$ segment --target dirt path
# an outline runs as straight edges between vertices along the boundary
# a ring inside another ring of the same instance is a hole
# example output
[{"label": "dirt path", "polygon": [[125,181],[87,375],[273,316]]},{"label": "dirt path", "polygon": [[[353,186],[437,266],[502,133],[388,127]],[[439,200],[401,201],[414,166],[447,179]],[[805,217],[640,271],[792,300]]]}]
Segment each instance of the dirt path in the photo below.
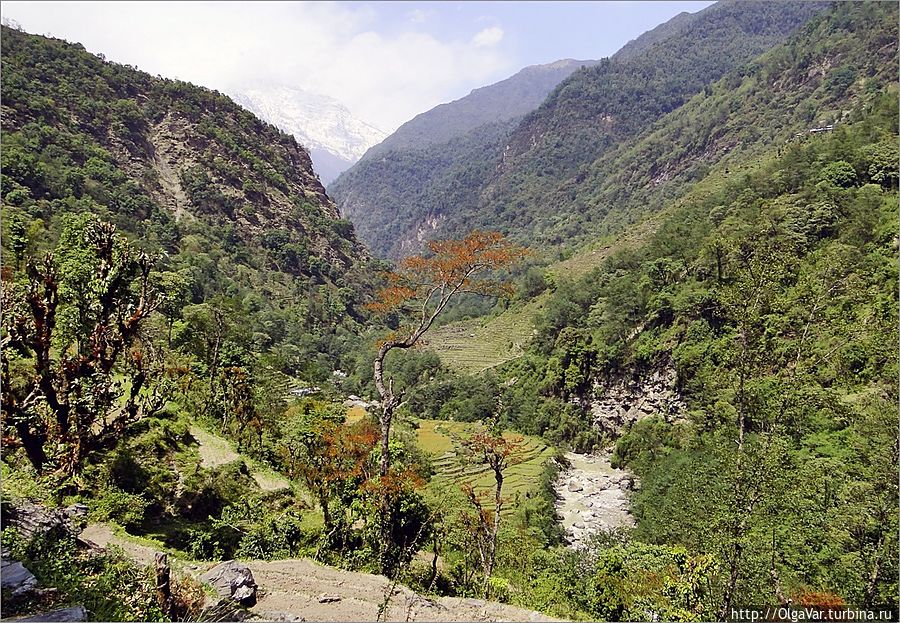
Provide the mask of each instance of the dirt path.
[{"label": "dirt path", "polygon": [[149,546],[137,543],[115,534],[109,525],[100,523],[90,523],[79,535],[80,539],[101,548],[107,548],[112,545],[120,547],[130,559],[141,564],[148,565],[154,564],[154,557],[157,550]]},{"label": "dirt path", "polygon": [[[259,602],[252,610],[264,618],[274,619],[288,613],[301,616],[308,621],[373,621],[378,618],[379,610],[385,608],[386,621],[549,621],[556,620],[539,613],[503,604],[474,599],[446,598],[426,598],[402,586],[394,586],[383,576],[344,571],[321,565],[307,559],[292,559],[276,561],[248,563],[260,588]],[[391,599],[384,599],[390,593]]]},{"label": "dirt path", "polygon": [[289,488],[291,483],[282,476],[271,470],[256,469],[239,454],[226,439],[213,434],[193,424],[189,429],[192,436],[197,440],[202,467],[212,468],[243,460],[250,468],[252,476],[262,490],[273,491]]},{"label": "dirt path", "polygon": [[[381,608],[386,611],[386,621],[557,621],[538,612],[498,603],[474,599],[424,597],[403,586],[393,585],[383,576],[345,571],[318,564],[308,559],[287,559],[275,561],[246,561],[258,586],[258,602],[251,610],[260,620],[305,621],[376,621]],[[141,564],[153,565],[156,549],[135,542],[114,533],[110,525],[95,523],[87,526],[79,538],[104,548],[115,545],[121,548],[129,558]],[[213,564],[169,558],[174,566],[197,576]],[[390,593],[391,599],[384,599]]]}]

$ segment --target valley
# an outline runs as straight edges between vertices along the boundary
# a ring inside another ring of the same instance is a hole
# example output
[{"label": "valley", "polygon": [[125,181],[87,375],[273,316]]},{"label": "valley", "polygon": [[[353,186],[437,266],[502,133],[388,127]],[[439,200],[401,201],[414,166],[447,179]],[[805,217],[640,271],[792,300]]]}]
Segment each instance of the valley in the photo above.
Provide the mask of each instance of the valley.
[{"label": "valley", "polygon": [[[223,93],[106,60],[77,43],[2,26],[0,191],[2,258],[2,551],[4,618],[61,616],[84,620],[727,621],[746,605],[898,611],[898,305],[898,8],[887,2],[724,2],[670,18],[601,60],[563,60],[533,65],[418,114],[388,136],[356,118],[337,100],[276,83]],[[506,34],[483,24],[478,36],[452,49],[499,60]],[[391,18],[399,30],[433,24],[425,11]],[[348,47],[383,44],[390,35],[364,31]],[[375,30],[384,7],[374,6],[360,21]],[[339,10],[325,4],[307,18]]]}]

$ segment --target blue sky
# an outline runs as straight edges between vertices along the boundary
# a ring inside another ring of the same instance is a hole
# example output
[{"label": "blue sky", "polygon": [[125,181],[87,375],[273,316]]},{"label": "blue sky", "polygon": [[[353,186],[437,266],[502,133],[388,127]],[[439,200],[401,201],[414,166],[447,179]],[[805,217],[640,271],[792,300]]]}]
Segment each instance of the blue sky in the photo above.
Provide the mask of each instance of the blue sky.
[{"label": "blue sky", "polygon": [[372,8],[377,16],[377,29],[384,33],[402,31],[411,22],[440,38],[460,39],[470,37],[473,31],[489,27],[498,27],[504,32],[500,44],[511,52],[522,66],[549,62],[563,58],[596,59],[611,55],[630,40],[683,11],[695,12],[714,3],[710,1],[563,2],[559,1],[501,2],[349,2],[345,4]]},{"label": "blue sky", "polygon": [[608,56],[632,39],[683,11],[696,12],[713,2],[171,2],[9,2],[3,1],[2,18],[19,23],[25,30],[80,42],[91,52],[102,53],[110,60],[135,65],[146,71],[226,91],[263,83],[280,84],[328,95],[344,103],[358,117],[388,132],[403,122],[437,104],[462,97],[472,89],[504,79],[525,66],[566,58],[593,59]]}]

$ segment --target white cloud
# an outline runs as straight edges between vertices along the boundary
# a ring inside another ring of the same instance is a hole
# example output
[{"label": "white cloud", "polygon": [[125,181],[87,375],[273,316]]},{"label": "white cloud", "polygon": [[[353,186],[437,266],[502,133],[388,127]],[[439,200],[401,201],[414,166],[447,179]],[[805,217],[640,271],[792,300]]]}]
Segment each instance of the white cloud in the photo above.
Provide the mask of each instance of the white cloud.
[{"label": "white cloud", "polygon": [[476,47],[487,47],[496,45],[501,41],[504,35],[504,31],[500,28],[496,26],[491,26],[480,31],[473,37],[472,42]]},{"label": "white cloud", "polygon": [[110,60],[131,64],[151,73],[182,79],[220,90],[236,90],[254,83],[271,82],[325,94],[344,102],[355,115],[388,132],[412,117],[444,101],[459,97],[473,88],[503,78],[514,69],[513,61],[498,44],[504,32],[496,27],[483,29],[470,41],[447,41],[417,30],[414,25],[389,35],[376,32],[374,10],[369,6],[334,3],[230,2],[8,2],[3,2],[4,16],[19,22],[25,30],[81,42],[90,51],[104,54]]}]

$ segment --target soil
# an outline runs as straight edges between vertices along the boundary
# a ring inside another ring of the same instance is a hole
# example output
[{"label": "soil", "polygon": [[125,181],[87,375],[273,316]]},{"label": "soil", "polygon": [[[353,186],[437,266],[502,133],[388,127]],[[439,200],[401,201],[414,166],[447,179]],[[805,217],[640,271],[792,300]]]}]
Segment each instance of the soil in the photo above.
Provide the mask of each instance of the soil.
[{"label": "soil", "polygon": [[[308,559],[287,559],[275,561],[246,561],[258,586],[258,602],[250,611],[261,621],[374,621],[379,619],[379,611],[384,613],[380,620],[391,621],[559,621],[535,611],[483,600],[445,597],[431,598],[420,595],[403,586],[393,584],[383,576],[345,571],[322,565]],[[112,545],[120,546],[127,556],[142,564],[153,564],[155,550],[151,547],[134,542],[116,534],[106,524],[90,524],[79,536],[103,548]],[[214,563],[174,562],[172,567],[184,570],[197,577]]]}]

